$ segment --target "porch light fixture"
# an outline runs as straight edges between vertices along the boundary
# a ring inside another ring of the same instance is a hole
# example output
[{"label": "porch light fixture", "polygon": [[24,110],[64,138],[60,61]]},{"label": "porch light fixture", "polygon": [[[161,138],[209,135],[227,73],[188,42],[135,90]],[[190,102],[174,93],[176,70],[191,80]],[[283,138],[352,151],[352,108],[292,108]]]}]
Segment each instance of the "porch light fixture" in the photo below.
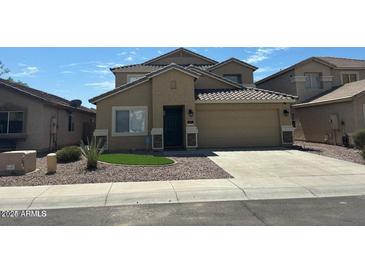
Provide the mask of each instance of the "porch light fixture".
[{"label": "porch light fixture", "polygon": [[192,109],[189,109],[188,112],[189,117],[193,117],[194,113]]},{"label": "porch light fixture", "polygon": [[283,112],[284,116],[288,116],[289,115],[289,111],[286,109],[284,109]]}]

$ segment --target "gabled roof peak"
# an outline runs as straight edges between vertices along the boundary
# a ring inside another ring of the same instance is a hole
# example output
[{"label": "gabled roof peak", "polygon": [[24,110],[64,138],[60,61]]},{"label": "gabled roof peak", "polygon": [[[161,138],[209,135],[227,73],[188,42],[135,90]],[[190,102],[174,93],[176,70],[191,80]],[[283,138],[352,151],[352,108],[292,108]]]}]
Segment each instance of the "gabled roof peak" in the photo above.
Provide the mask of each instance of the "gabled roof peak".
[{"label": "gabled roof peak", "polygon": [[255,70],[259,69],[257,67],[247,63],[243,61],[233,57],[230,58],[226,60],[216,64],[209,68],[209,70],[214,70],[214,69],[224,65],[228,63],[233,62],[240,64],[240,65],[248,67],[255,71]]},{"label": "gabled roof peak", "polygon": [[145,62],[142,64],[148,65],[153,63],[164,58],[177,53],[180,52],[184,52],[201,59],[205,60],[207,63],[208,64],[215,64],[218,62],[214,60],[202,55],[185,48],[181,47],[174,50],[156,57]]}]

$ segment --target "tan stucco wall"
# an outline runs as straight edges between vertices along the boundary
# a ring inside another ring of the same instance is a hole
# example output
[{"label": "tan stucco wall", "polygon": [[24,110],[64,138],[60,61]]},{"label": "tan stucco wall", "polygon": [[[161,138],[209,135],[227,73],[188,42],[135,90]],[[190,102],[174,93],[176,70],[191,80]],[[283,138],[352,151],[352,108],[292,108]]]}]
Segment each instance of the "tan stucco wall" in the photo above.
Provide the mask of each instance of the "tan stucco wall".
[{"label": "tan stucco wall", "polygon": [[263,89],[272,90],[289,94],[293,95],[297,95],[295,83],[291,81],[291,80],[294,75],[294,70],[289,70],[291,71],[286,72],[279,76],[271,79],[262,83],[256,84],[257,87]]},{"label": "tan stucco wall", "polygon": [[145,141],[146,136],[112,136],[112,106],[148,106],[148,132],[150,132],[152,127],[152,105],[151,82],[147,82],[122,92],[118,93],[99,102],[97,104],[96,129],[108,129],[109,140],[108,141],[109,145],[108,149],[111,151],[135,149],[149,149],[150,145],[146,144]]},{"label": "tan stucco wall", "polygon": [[[295,138],[298,140],[303,140],[315,142],[325,142],[326,135],[328,135],[330,144],[335,142],[335,135],[337,144],[342,144],[341,137],[345,133],[350,133],[355,130],[354,115],[354,102],[342,102],[344,103],[339,103],[316,106],[295,109],[295,115],[297,123],[297,127],[295,131]],[[335,131],[332,130],[330,122],[330,115],[337,114],[338,116],[339,125],[340,129]],[[340,126],[342,121],[344,121],[344,126]]]},{"label": "tan stucco wall", "polygon": [[84,112],[74,111],[75,131],[73,132],[68,132],[68,112],[65,110],[50,106],[36,99],[32,99],[26,96],[12,92],[0,87],[0,96],[1,100],[0,105],[0,109],[17,110],[24,110],[25,114],[25,131],[26,137],[24,140],[17,142],[17,149],[34,149],[41,152],[49,150],[49,148],[51,116],[58,117],[57,144],[59,148],[68,145],[75,144],[79,144],[82,137],[83,127],[82,122],[90,122],[90,119],[95,119],[95,115],[83,113]]},{"label": "tan stucco wall", "polygon": [[[341,138],[345,133],[350,134],[360,129],[365,128],[365,119],[363,111],[363,106],[365,103],[365,95],[355,97],[353,101],[338,103],[315,106],[303,108],[295,108],[295,114],[296,118],[299,122],[295,134],[295,138],[298,140],[303,140],[317,142],[324,142],[325,136],[330,135],[329,142],[334,143],[336,138],[337,144],[342,144]],[[336,131],[332,130],[329,120],[330,114],[337,114],[340,125],[340,129]],[[341,126],[341,121],[345,122],[343,126]]]},{"label": "tan stucco wall", "polygon": [[197,116],[197,125],[199,130],[198,141],[199,147],[234,147],[257,146],[277,146],[281,145],[281,125],[291,125],[290,115],[284,117],[283,112],[284,109],[290,110],[290,106],[282,104],[196,104]]},{"label": "tan stucco wall", "polygon": [[241,74],[242,83],[245,84],[253,84],[253,70],[247,67],[234,62],[230,62],[226,64],[221,66],[220,66],[215,69],[214,69],[210,71],[218,75],[222,76],[225,74]]},{"label": "tan stucco wall", "polygon": [[[183,110],[184,112],[184,137],[185,135],[185,126],[189,120],[194,121],[195,117],[189,117],[188,112],[190,108],[195,114],[194,82],[194,78],[191,76],[176,70],[171,70],[152,79],[152,93],[153,115],[153,128],[163,128],[163,106],[184,106]],[[170,89],[170,81],[176,81],[176,89]]]},{"label": "tan stucco wall", "polygon": [[83,136],[83,123],[91,123],[91,119],[95,120],[95,116],[91,115],[81,112],[75,111],[71,112],[73,116],[74,126],[74,131],[68,131],[68,126],[69,112],[65,110],[55,108],[48,106],[44,106],[43,115],[43,121],[45,136],[47,136],[47,142],[49,142],[49,136],[51,128],[51,121],[52,117],[56,117],[58,126],[57,131],[57,147],[60,148],[70,145],[79,145],[81,140]]},{"label": "tan stucco wall", "polygon": [[229,88],[227,89],[235,88],[235,87],[229,84],[204,75],[201,75],[195,82],[195,88],[198,89],[222,89]]},{"label": "tan stucco wall", "polygon": [[[155,77],[148,82],[142,84],[120,93],[118,93],[97,103],[97,110],[96,129],[108,129],[109,141],[109,150],[113,151],[135,149],[150,149],[152,145],[146,145],[145,141],[146,136],[112,136],[112,106],[148,106],[148,137],[152,128],[163,128],[163,106],[184,106],[185,117],[184,118],[184,124],[188,120],[194,120],[194,117],[189,119],[188,110],[191,109],[195,112],[194,94],[194,78],[186,74],[176,70],[172,70]],[[170,81],[176,81],[176,89],[170,89]]]},{"label": "tan stucco wall", "polygon": [[128,75],[144,75],[152,71],[150,70],[145,70],[141,69],[140,71],[136,72],[118,72],[114,73],[115,77],[115,87],[118,87],[127,83],[127,79]]},{"label": "tan stucco wall", "polygon": [[[322,82],[322,88],[320,89],[306,89],[305,86],[305,81],[300,81],[302,82],[296,82],[296,86],[298,99],[298,103],[305,101],[332,88],[332,82]],[[331,76],[332,74],[332,69],[327,66],[314,61],[312,61],[304,64],[295,68],[295,76],[304,76],[305,71],[306,72],[315,72],[322,73],[322,76]]]},{"label": "tan stucco wall", "polygon": [[332,75],[334,76],[332,84],[333,88],[334,87],[342,85],[342,81],[341,76],[342,78],[342,73],[351,72],[358,72],[359,78],[358,80],[364,80],[365,78],[365,70],[356,70],[348,69],[350,70],[337,69],[333,69],[332,71]]},{"label": "tan stucco wall", "polygon": [[19,149],[34,149],[38,150],[48,148],[48,139],[45,133],[44,129],[44,125],[40,120],[42,121],[43,113],[43,105],[40,101],[31,99],[28,97],[23,95],[17,94],[5,88],[0,87],[0,99],[1,97],[0,106],[1,110],[20,110],[24,111],[25,117],[25,128],[26,139],[17,143]]}]

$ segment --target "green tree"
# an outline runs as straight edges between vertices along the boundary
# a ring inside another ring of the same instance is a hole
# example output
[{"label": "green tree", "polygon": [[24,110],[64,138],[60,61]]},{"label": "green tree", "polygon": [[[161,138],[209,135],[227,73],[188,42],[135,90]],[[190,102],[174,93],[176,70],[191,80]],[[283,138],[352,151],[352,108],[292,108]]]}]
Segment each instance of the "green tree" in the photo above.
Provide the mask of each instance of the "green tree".
[{"label": "green tree", "polygon": [[12,78],[10,77],[4,78],[2,77],[10,72],[10,70],[9,69],[5,67],[5,66],[1,61],[0,59],[0,78],[2,78],[8,81],[25,86],[28,86],[28,84],[19,80],[15,80]]}]

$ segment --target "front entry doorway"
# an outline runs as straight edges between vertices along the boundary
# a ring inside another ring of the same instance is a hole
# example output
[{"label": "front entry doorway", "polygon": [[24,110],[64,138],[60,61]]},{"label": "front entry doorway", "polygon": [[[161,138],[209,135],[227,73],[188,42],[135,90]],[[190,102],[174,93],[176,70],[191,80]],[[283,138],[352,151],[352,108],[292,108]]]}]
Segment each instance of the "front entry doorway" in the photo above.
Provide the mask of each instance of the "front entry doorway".
[{"label": "front entry doorway", "polygon": [[183,147],[183,106],[165,106],[164,109],[164,147],[167,149],[177,149]]}]

